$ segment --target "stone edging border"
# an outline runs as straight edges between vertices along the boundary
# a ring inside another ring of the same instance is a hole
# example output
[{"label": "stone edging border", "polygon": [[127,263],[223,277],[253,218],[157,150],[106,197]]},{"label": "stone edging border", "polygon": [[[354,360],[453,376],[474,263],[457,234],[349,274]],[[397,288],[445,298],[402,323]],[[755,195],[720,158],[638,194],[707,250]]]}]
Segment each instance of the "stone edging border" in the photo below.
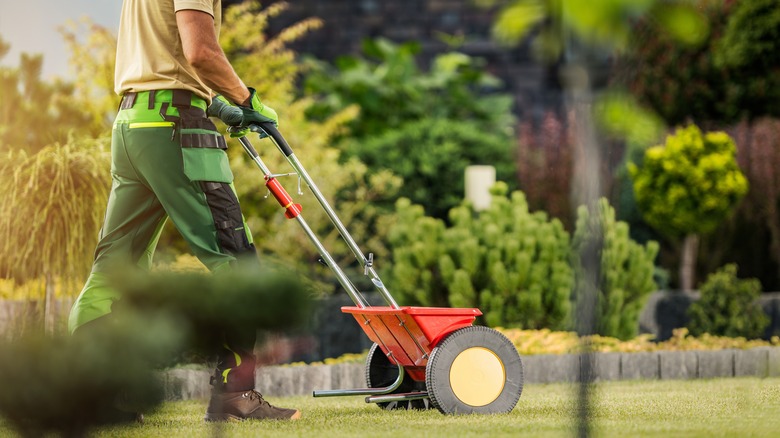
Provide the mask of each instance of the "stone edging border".
[{"label": "stone edging border", "polygon": [[[710,378],[751,376],[756,377],[780,377],[780,347],[759,347],[746,350],[733,349],[704,351],[670,351],[627,353],[595,353],[592,368],[594,381]],[[257,387],[264,395],[277,397],[301,395],[310,395],[314,389],[340,389],[365,387],[365,366],[359,362],[331,365],[289,366],[271,366],[257,369]],[[523,357],[524,379],[525,384],[567,382],[576,382],[580,373],[581,359],[579,355],[567,354],[563,355],[536,355]],[[160,372],[166,391],[166,400],[199,399],[208,397],[210,389],[208,382],[210,370],[201,369],[177,368]]]}]

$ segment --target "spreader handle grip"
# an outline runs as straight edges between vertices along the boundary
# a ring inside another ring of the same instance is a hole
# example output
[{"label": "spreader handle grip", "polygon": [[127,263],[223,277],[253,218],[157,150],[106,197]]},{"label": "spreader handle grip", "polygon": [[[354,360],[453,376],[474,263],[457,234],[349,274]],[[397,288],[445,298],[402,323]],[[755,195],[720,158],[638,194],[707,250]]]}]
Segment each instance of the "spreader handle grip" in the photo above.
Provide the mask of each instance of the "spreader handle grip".
[{"label": "spreader handle grip", "polygon": [[291,148],[280,132],[272,122],[263,122],[258,125],[254,125],[250,126],[250,130],[257,132],[256,126],[263,131],[275,141],[279,148],[286,157],[288,157],[294,153]]}]

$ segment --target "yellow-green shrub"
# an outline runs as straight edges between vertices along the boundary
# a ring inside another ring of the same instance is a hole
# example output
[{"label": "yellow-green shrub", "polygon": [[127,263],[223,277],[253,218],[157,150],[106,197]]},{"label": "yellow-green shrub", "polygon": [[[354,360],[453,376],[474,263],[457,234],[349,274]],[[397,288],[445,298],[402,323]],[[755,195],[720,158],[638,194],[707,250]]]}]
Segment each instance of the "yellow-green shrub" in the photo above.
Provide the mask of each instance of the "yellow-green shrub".
[{"label": "yellow-green shrub", "polygon": [[[600,352],[635,352],[668,351],[716,350],[725,349],[745,349],[764,346],[780,346],[780,337],[775,336],[770,341],[756,340],[750,340],[740,337],[733,338],[704,334],[697,337],[691,336],[686,328],[682,328],[673,330],[673,335],[669,340],[661,342],[652,342],[652,335],[646,334],[640,335],[630,340],[622,341],[616,338],[597,335],[589,337],[590,345],[593,351]],[[558,354],[578,353],[583,345],[575,332],[557,332],[546,329],[538,330],[506,329],[498,329],[511,340],[521,355]]]}]

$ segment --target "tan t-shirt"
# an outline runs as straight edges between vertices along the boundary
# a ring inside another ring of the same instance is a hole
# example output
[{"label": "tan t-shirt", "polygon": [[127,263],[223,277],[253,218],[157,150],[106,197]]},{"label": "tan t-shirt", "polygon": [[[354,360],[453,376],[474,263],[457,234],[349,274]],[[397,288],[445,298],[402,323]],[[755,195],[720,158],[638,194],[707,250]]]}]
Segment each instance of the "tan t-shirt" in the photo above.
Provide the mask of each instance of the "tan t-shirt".
[{"label": "tan t-shirt", "polygon": [[120,95],[129,91],[135,92],[162,89],[187,89],[210,101],[211,91],[202,81],[184,56],[175,16],[177,10],[196,10],[206,12],[214,17],[215,29],[218,36],[221,20],[221,0],[124,0],[121,15],[118,34],[115,75],[115,92]]}]

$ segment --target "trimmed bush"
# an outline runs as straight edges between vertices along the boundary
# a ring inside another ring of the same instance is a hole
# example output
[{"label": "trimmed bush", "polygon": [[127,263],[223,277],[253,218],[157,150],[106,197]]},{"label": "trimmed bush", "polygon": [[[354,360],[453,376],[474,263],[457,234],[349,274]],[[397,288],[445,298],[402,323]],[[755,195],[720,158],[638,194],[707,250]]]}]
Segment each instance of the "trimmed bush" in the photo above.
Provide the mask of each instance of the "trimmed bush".
[{"label": "trimmed bush", "polygon": [[448,227],[440,220],[424,216],[422,208],[402,198],[397,204],[398,219],[389,236],[395,259],[391,274],[394,292],[400,295],[404,304],[465,307],[478,307],[483,311],[485,323],[492,325],[561,329],[569,325],[570,297],[573,281],[572,271],[569,265],[569,235],[557,219],[550,220],[544,212],[530,213],[523,192],[514,192],[508,199],[505,184],[495,186],[491,207],[477,214],[467,204],[450,210],[452,226]]},{"label": "trimmed bush", "polygon": [[736,147],[734,141],[724,132],[702,132],[695,124],[676,130],[675,134],[667,136],[665,144],[649,148],[646,152],[641,168],[630,162],[628,169],[632,178],[637,205],[648,224],[675,242],[683,239],[679,278],[680,289],[691,290],[695,283],[694,276],[698,247],[699,234],[711,233],[731,214],[748,189],[748,183],[736,160]]},{"label": "trimmed bush", "polygon": [[737,265],[730,264],[710,275],[701,288],[701,298],[690,306],[689,311],[690,320],[689,327],[692,334],[697,335],[707,333],[715,335],[734,337],[742,336],[750,339],[759,338],[769,323],[769,319],[757,302],[761,292],[761,283],[755,279],[749,279],[741,280],[737,278]]},{"label": "trimmed bush", "polygon": [[734,141],[725,132],[713,132],[703,133],[695,124],[679,129],[672,135],[668,136],[664,144],[647,149],[641,168],[631,163],[628,169],[632,177],[638,205],[648,223],[664,234],[673,237],[694,233],[705,233],[713,231],[731,212],[748,190],[748,184],[736,161],[736,147]]}]

